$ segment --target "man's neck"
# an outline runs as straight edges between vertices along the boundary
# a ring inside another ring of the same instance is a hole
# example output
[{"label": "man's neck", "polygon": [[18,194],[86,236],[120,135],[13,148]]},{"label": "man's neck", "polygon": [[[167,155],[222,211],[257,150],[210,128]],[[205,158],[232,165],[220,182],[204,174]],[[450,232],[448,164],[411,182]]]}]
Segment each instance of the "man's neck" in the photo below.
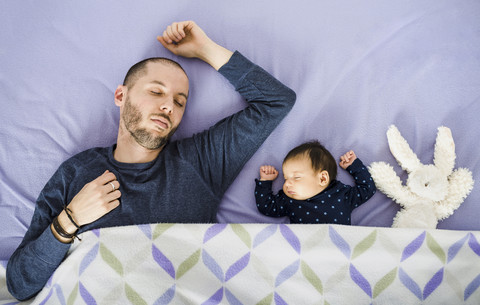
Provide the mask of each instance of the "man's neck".
[{"label": "man's neck", "polygon": [[119,162],[126,163],[146,163],[155,160],[163,148],[163,147],[155,150],[151,150],[144,147],[137,143],[131,136],[124,135],[122,136],[120,132],[117,138],[117,143],[116,148],[114,152],[114,159]]}]

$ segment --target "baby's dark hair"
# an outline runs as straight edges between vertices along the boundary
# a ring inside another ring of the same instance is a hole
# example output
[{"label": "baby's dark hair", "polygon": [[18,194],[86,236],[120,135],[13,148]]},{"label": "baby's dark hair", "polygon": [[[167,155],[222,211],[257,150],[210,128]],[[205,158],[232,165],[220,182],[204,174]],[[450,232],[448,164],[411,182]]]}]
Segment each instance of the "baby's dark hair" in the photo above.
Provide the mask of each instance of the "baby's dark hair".
[{"label": "baby's dark hair", "polygon": [[283,163],[289,160],[302,156],[308,157],[310,160],[313,168],[316,173],[322,170],[326,170],[329,175],[330,181],[335,180],[337,175],[337,168],[336,161],[328,150],[316,140],[314,140],[302,144],[294,148],[288,153],[284,159]]}]

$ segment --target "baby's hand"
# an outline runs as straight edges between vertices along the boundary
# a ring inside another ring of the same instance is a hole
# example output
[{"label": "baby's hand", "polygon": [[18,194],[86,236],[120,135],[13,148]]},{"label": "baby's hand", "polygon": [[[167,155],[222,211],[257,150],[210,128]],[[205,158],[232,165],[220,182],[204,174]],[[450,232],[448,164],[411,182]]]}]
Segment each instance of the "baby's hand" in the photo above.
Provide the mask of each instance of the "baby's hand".
[{"label": "baby's hand", "polygon": [[260,180],[263,181],[270,180],[274,180],[276,179],[278,175],[278,171],[275,168],[275,167],[269,165],[265,165],[260,167]]},{"label": "baby's hand", "polygon": [[356,156],[353,150],[351,150],[345,154],[340,158],[341,160],[339,164],[341,168],[345,169],[352,164],[357,157]]}]

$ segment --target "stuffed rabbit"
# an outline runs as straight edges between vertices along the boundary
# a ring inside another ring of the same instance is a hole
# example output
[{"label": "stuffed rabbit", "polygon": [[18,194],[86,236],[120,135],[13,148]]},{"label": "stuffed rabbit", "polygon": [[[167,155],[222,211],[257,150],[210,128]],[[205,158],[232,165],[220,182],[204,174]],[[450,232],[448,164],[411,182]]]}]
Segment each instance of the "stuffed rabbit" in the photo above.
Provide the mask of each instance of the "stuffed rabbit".
[{"label": "stuffed rabbit", "polygon": [[450,129],[446,127],[439,127],[434,150],[434,164],[423,165],[395,126],[391,125],[387,132],[388,144],[393,155],[401,167],[409,174],[405,186],[395,172],[392,166],[384,162],[374,162],[370,164],[369,170],[378,189],[400,205],[401,209],[395,216],[392,227],[436,228],[438,221],[449,217],[461,204],[471,191],[474,183],[471,172],[464,168],[453,170],[455,163],[455,146]]}]

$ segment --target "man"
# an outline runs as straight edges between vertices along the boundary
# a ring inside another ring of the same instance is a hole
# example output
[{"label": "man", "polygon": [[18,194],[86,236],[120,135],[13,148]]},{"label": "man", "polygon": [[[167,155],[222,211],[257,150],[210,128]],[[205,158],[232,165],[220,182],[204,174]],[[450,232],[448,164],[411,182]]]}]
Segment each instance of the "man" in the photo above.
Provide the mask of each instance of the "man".
[{"label": "man", "polygon": [[171,24],[157,40],[166,48],[179,56],[199,58],[209,64],[227,78],[250,104],[247,108],[219,122],[208,130],[189,138],[169,143],[168,139],[175,131],[182,118],[188,98],[188,79],[182,68],[175,62],[162,58],[150,59],[134,65],[128,72],[123,85],[117,87],[114,95],[115,103],[120,109],[120,120],[117,143],[111,147],[91,149],[78,154],[63,163],[46,185],[39,196],[31,224],[22,242],[10,259],[7,268],[7,286],[13,296],[21,300],[30,298],[39,292],[65,257],[75,236],[81,232],[102,227],[161,222],[215,222],[217,209],[223,195],[243,166],[291,109],[295,100],[295,93],[237,52],[234,53],[213,42],[192,20]]}]

